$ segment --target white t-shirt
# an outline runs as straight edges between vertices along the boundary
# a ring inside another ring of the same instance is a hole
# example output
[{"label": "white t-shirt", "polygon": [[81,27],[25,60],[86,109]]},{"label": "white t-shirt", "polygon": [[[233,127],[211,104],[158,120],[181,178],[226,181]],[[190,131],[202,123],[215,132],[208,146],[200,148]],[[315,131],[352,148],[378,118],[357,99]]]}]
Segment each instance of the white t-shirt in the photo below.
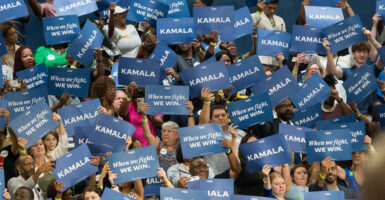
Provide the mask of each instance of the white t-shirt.
[{"label": "white t-shirt", "polygon": [[[136,29],[133,25],[127,25],[125,30],[123,30],[116,28],[114,30],[113,37],[112,35],[111,41],[114,43],[121,53],[122,56],[125,57],[135,58],[137,55],[139,48],[142,43],[141,39]],[[104,28],[105,34],[108,35],[108,26],[107,24]]]}]

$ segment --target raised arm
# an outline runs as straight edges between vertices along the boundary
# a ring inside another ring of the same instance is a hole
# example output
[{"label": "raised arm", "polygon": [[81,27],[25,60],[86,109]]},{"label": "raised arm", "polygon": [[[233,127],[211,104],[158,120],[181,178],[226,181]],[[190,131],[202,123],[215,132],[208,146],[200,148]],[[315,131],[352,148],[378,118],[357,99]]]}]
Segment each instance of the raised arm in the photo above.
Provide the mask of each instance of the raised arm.
[{"label": "raised arm", "polygon": [[96,48],[94,52],[94,56],[96,60],[96,71],[92,72],[94,73],[92,74],[95,79],[98,77],[106,75],[105,74],[105,72],[102,61],[102,53],[101,49],[97,48]]},{"label": "raised arm", "polygon": [[43,17],[43,9],[40,3],[37,2],[37,0],[28,0],[28,2],[31,7],[34,14],[40,19]]},{"label": "raised arm", "polygon": [[342,79],[343,75],[343,71],[339,68],[336,67],[333,59],[333,55],[330,49],[330,42],[325,38],[323,38],[323,46],[325,47],[327,54],[327,63],[326,70],[327,74],[332,74],[336,76],[338,77],[336,78]]},{"label": "raised arm", "polygon": [[286,187],[286,192],[287,192],[291,189],[292,185],[292,179],[290,173],[290,168],[288,164],[284,164],[283,166],[282,164],[282,176],[283,176]]},{"label": "raised arm", "polygon": [[211,104],[210,95],[210,89],[206,88],[202,88],[201,93],[201,99],[202,99],[204,103],[202,108],[201,113],[199,117],[199,124],[205,124],[209,123],[210,119],[210,102]]},{"label": "raised arm", "polygon": [[297,81],[298,76],[298,73],[299,65],[304,62],[306,55],[301,53],[299,53],[298,55],[297,53],[296,61],[293,68],[292,73],[292,74]]},{"label": "raised arm", "polygon": [[149,106],[147,103],[143,103],[139,109],[140,114],[141,112],[142,120],[142,125],[143,133],[149,145],[155,145],[155,148],[158,149],[160,141],[151,134],[150,128],[148,124],[148,120],[146,115],[145,112],[145,111],[149,110]]},{"label": "raised arm", "polygon": [[267,165],[264,165],[262,169],[263,176],[264,188],[264,189],[269,190],[271,189],[270,177],[269,177],[271,169],[271,166]]},{"label": "raised arm", "polygon": [[347,11],[349,16],[347,17],[352,17],[356,14],[354,12],[348,3],[347,0],[342,0],[338,3],[337,8],[340,8],[344,11],[342,12]]},{"label": "raised arm", "polygon": [[305,25],[306,23],[306,19],[305,8],[303,7],[308,6],[310,6],[310,0],[304,0],[301,5],[299,18],[298,19],[298,24],[301,25]]},{"label": "raised arm", "polygon": [[114,15],[115,11],[116,4],[114,3],[110,3],[109,7],[110,11],[108,26],[108,39],[111,39],[113,36],[115,29]]},{"label": "raised arm", "polygon": [[235,179],[236,179],[241,171],[241,168],[239,160],[234,154],[233,150],[232,152],[231,141],[226,138],[223,139],[221,144],[223,148],[227,148],[228,149],[226,153],[229,162],[230,168],[230,178]]},{"label": "raised arm", "polygon": [[53,107],[51,107],[52,112],[57,112],[57,110],[61,108],[69,101],[70,97],[71,96],[67,93],[64,93],[60,96],[59,101],[60,102],[56,103]]},{"label": "raised arm", "polygon": [[205,58],[205,52],[202,50],[201,45],[199,41],[200,40],[195,39],[191,44],[192,44],[193,50],[194,51],[197,56],[198,54],[198,56],[200,60],[200,62],[204,62]]},{"label": "raised arm", "polygon": [[188,101],[186,104],[186,106],[189,110],[188,119],[188,124],[189,128],[191,126],[195,126],[195,122],[193,113],[194,107],[192,101]]}]

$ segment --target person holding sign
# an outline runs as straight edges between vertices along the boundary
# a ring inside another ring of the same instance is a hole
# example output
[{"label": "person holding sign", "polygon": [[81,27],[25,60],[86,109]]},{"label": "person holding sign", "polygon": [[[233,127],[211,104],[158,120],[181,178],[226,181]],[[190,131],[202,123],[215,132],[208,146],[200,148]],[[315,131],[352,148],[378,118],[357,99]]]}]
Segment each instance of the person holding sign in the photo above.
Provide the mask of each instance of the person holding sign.
[{"label": "person holding sign", "polygon": [[264,165],[262,171],[263,175],[264,189],[264,196],[269,197],[275,198],[281,200],[293,200],[290,198],[286,198],[285,195],[286,191],[286,187],[284,179],[282,175],[278,172],[274,172],[270,173],[272,167],[268,165]]},{"label": "person holding sign", "polygon": [[130,197],[138,200],[142,200],[144,197],[144,190],[142,182],[140,179],[138,180],[133,181],[119,184],[117,185],[114,184],[114,179],[118,178],[117,177],[117,174],[113,173],[114,172],[109,169],[107,169],[109,175],[108,179],[111,184],[111,188],[114,190],[118,192],[120,192]]},{"label": "person holding sign", "polygon": [[36,0],[28,0],[28,2],[30,5],[36,17],[37,16],[40,20],[44,17],[50,17],[57,16],[56,10],[53,4],[53,0],[46,0],[46,2],[44,3],[38,3],[38,1]]},{"label": "person holding sign", "polygon": [[54,112],[52,117],[53,121],[59,121],[60,123],[56,130],[50,132],[42,138],[45,148],[47,157],[53,160],[55,160],[68,152],[68,148],[69,148],[67,132],[66,132],[61,116]]},{"label": "person holding sign", "polygon": [[25,46],[22,46],[16,51],[15,55],[14,66],[13,65],[14,73],[14,78],[17,78],[16,73],[25,69],[35,66],[36,64],[32,51],[29,47]]},{"label": "person holding sign", "polygon": [[98,78],[92,83],[92,85],[90,91],[90,98],[93,99],[99,98],[102,106],[98,108],[98,111],[102,112],[108,115],[115,116],[117,116],[117,111],[113,109],[115,108],[113,106],[113,102],[115,98],[115,93],[116,89],[114,80],[106,76],[102,76]]},{"label": "person holding sign", "polygon": [[5,22],[0,25],[0,28],[2,32],[2,34],[4,38],[5,43],[7,52],[8,53],[2,56],[1,57],[2,64],[7,66],[11,68],[13,72],[14,63],[15,53],[18,49],[21,46],[17,45],[18,40],[18,36],[16,31],[15,26],[12,22]]},{"label": "person holding sign", "polygon": [[290,168],[288,164],[284,164],[282,167],[282,174],[285,181],[286,191],[286,196],[291,198],[294,200],[304,200],[304,194],[305,192],[309,192],[309,189],[307,185],[308,179],[308,173],[306,168],[303,164],[295,165],[290,171]]}]

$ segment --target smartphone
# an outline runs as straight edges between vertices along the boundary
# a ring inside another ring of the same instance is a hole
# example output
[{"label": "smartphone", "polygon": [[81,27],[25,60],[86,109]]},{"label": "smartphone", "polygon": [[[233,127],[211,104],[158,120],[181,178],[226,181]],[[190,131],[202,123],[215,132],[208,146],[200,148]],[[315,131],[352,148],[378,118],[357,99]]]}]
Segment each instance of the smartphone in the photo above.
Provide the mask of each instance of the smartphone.
[{"label": "smartphone", "polygon": [[316,57],[316,54],[307,53],[305,57],[306,64],[307,63],[309,63],[315,61]]},{"label": "smartphone", "polygon": [[10,87],[13,88],[21,88],[21,80],[19,79],[17,80],[10,80]]},{"label": "smartphone", "polygon": [[137,105],[137,110],[139,110],[139,109],[142,105],[144,102],[144,98],[138,98],[136,99]]}]

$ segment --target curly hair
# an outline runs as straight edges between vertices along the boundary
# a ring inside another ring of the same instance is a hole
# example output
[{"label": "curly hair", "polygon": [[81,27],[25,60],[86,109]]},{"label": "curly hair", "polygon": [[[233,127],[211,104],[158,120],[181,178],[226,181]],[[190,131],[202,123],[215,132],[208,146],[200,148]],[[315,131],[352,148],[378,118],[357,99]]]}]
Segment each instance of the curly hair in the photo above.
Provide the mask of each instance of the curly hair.
[{"label": "curly hair", "polygon": [[[90,98],[92,99],[99,98],[102,103],[106,100],[106,93],[108,88],[115,88],[115,81],[112,79],[106,76],[100,76],[102,77],[98,77],[92,84],[90,91]],[[110,103],[112,103],[111,101]]]},{"label": "curly hair", "polygon": [[328,86],[333,86],[333,87],[339,82],[335,79],[334,75],[329,74],[327,75],[322,79],[327,83]]},{"label": "curly hair", "polygon": [[[26,68],[23,63],[22,60],[22,52],[26,49],[31,49],[27,46],[21,46],[21,48],[20,46],[16,52],[15,51],[14,66],[14,77],[16,77],[16,72],[22,71],[22,70],[26,69]],[[36,64],[34,59],[34,64],[32,65],[36,65]]]}]

